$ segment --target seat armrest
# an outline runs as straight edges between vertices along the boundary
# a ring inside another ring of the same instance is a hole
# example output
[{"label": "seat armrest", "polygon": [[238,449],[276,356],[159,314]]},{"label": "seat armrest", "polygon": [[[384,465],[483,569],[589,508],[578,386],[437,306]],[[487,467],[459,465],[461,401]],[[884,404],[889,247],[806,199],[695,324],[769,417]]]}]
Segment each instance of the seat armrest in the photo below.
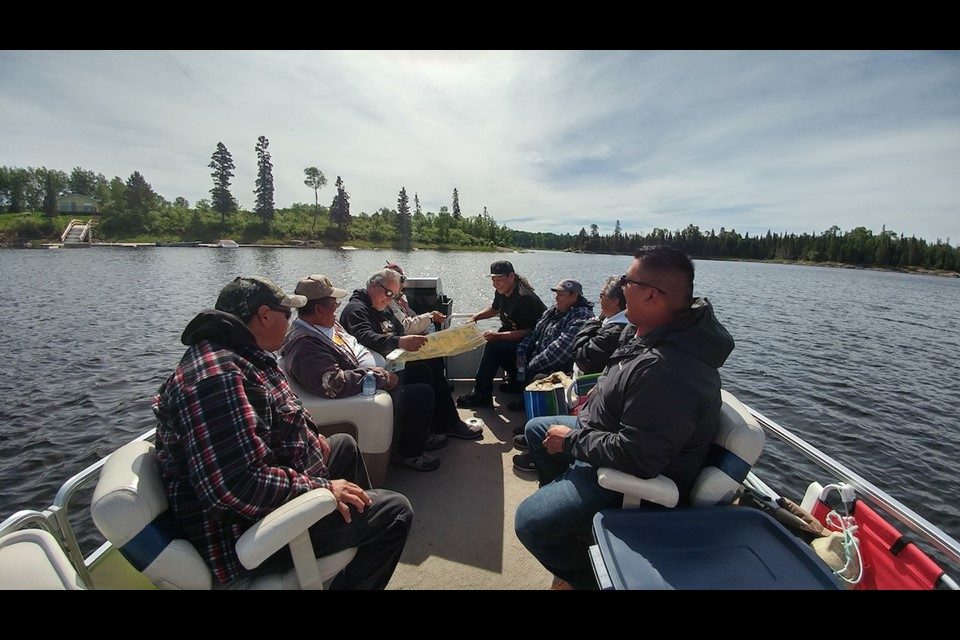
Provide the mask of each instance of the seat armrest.
[{"label": "seat armrest", "polygon": [[641,501],[647,501],[671,508],[677,505],[679,498],[678,488],[673,481],[662,475],[649,479],[643,479],[611,468],[601,467],[597,473],[599,485],[603,487],[624,494],[623,507],[628,508],[639,506]]},{"label": "seat armrest", "polygon": [[237,541],[236,552],[243,566],[248,569],[254,569],[276,552],[293,541],[321,518],[333,512],[336,508],[336,499],[328,489],[318,488],[305,493],[282,505],[249,528]]}]

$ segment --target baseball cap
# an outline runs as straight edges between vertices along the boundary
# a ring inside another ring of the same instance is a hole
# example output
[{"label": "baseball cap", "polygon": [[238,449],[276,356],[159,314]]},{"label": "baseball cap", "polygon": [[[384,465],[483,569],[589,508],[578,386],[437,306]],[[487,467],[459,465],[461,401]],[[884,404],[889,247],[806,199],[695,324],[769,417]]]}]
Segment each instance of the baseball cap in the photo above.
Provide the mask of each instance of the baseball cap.
[{"label": "baseball cap", "polygon": [[334,287],[331,281],[327,276],[320,274],[315,274],[300,279],[295,288],[295,293],[303,297],[307,300],[313,300],[328,297],[340,298],[349,294],[346,290]]},{"label": "baseball cap", "polygon": [[563,279],[555,287],[551,287],[551,290],[555,292],[562,291],[573,294],[578,294],[582,295],[582,285],[578,280],[572,279]]},{"label": "baseball cap", "polygon": [[248,322],[260,306],[265,304],[274,307],[279,306],[291,308],[299,308],[305,305],[307,300],[304,296],[287,294],[269,279],[261,277],[238,277],[221,289],[214,309],[235,315],[243,322]]}]

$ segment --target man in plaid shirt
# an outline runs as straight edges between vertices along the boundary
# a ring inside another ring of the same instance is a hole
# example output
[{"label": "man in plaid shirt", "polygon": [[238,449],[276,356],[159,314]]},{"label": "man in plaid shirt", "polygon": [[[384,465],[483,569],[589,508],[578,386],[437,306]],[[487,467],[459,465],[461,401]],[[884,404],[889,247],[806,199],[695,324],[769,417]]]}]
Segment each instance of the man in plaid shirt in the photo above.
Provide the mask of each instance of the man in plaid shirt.
[{"label": "man in plaid shirt", "polygon": [[[412,524],[413,511],[405,496],[384,490],[372,490],[356,441],[349,435],[321,436],[310,416],[290,388],[272,353],[282,345],[292,309],[305,305],[304,296],[288,295],[267,279],[239,277],[222,289],[214,310],[201,311],[186,327],[180,340],[189,347],[177,367],[152,400],[157,419],[156,442],[159,463],[170,506],[180,526],[222,583],[250,574],[241,565],[235,551],[236,541],[252,524],[291,499],[315,488],[328,488],[337,500],[337,511],[319,520],[310,530],[314,550],[318,557],[357,546],[356,558],[332,581],[331,588],[384,588],[393,574]],[[273,571],[293,566],[286,548],[268,559],[257,571]]]}]

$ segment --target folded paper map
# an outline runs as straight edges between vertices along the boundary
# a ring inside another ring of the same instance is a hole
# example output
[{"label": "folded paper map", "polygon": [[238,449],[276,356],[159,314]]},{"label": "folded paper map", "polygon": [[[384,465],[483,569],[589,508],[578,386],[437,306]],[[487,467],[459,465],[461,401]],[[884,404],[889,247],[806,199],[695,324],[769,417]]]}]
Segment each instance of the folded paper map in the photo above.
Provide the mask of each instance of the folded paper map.
[{"label": "folded paper map", "polygon": [[427,335],[427,341],[418,351],[408,351],[401,349],[396,349],[385,356],[389,363],[395,363],[408,362],[438,357],[449,357],[475,349],[484,345],[485,341],[476,323],[470,322]]}]

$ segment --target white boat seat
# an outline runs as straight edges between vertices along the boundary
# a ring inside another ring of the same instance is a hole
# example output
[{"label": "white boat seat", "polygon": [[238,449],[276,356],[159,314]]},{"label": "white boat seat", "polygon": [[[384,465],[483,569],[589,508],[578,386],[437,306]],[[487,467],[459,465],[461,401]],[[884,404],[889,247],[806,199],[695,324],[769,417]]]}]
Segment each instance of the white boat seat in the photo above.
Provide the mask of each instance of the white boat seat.
[{"label": "white boat seat", "polygon": [[[161,477],[154,444],[146,441],[134,441],[114,451],[104,465],[92,499],[91,514],[97,528],[135,568],[149,578],[154,585],[163,589],[212,589],[215,582],[212,572],[193,545],[184,538],[170,510]],[[315,558],[307,529],[321,518],[335,510],[336,501],[327,489],[315,489],[289,501],[256,523],[241,536],[236,547],[239,560],[248,569],[253,569],[284,546],[289,545],[296,568],[278,574],[241,579],[216,588],[260,589],[321,588],[355,557],[356,549],[348,549],[320,559]]]},{"label": "white boat seat", "polygon": [[384,486],[389,464],[390,454],[394,439],[394,410],[392,398],[388,392],[380,390],[373,396],[358,395],[337,399],[325,398],[309,393],[288,375],[288,383],[318,427],[321,434],[328,436],[338,433],[347,433],[354,437],[362,454],[372,486],[376,488]]},{"label": "white boat seat", "polygon": [[3,536],[0,540],[0,590],[81,590],[86,588],[76,571],[53,535],[43,529],[23,529]]},{"label": "white boat seat", "polygon": [[[751,468],[762,452],[765,440],[763,429],[742,403],[731,393],[721,389],[722,402],[719,419],[718,431],[706,461],[691,490],[690,501],[693,506],[725,505],[732,502]],[[623,508],[637,507],[643,502],[651,502],[668,507],[675,507],[679,500],[678,489],[672,480],[662,475],[649,479],[643,479],[611,468],[601,467],[598,471],[598,481],[601,486],[624,494]]]}]

